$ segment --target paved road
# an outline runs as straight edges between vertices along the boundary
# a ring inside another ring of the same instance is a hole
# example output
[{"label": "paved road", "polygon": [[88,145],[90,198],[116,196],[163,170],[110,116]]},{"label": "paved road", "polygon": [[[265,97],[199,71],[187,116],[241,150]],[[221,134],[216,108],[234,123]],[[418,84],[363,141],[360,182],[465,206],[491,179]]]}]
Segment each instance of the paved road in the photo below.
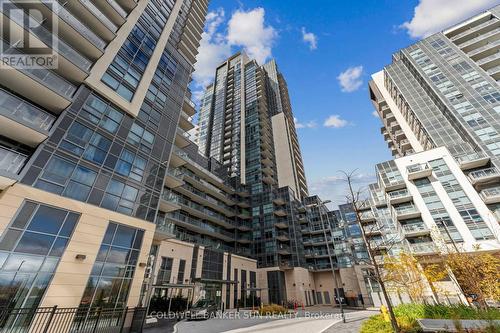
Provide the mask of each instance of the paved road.
[{"label": "paved road", "polygon": [[346,310],[346,319],[347,323],[341,323],[341,321],[338,309],[334,309],[327,307],[311,307],[304,310],[299,310],[296,314],[287,316],[278,316],[269,318],[253,316],[247,311],[242,310],[238,313],[232,312],[226,313],[224,317],[213,318],[205,321],[184,321],[177,323],[177,333],[190,333],[194,332],[201,333],[248,333],[252,332],[279,333],[305,332],[310,333],[331,332],[358,332],[360,325],[363,320],[377,313],[372,311],[362,311]]}]

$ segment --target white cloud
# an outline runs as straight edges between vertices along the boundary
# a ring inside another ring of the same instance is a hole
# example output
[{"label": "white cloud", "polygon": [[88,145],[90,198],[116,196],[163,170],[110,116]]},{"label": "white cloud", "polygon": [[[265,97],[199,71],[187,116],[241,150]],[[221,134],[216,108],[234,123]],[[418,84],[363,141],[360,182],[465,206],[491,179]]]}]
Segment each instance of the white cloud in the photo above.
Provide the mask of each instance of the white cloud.
[{"label": "white cloud", "polygon": [[[206,17],[206,26],[205,30],[202,34],[202,37],[198,51],[197,60],[194,66],[193,78],[196,86],[202,90],[207,85],[213,81],[213,75],[218,64],[231,55],[231,46],[225,41],[225,37],[216,31],[224,21],[225,15],[223,8],[219,8],[218,10],[209,12]],[[197,96],[201,97],[199,93]]]},{"label": "white cloud", "polygon": [[498,0],[420,0],[418,5],[414,8],[414,14],[411,20],[403,23],[400,27],[404,28],[412,38],[423,38],[447,28],[482,11],[498,4]]},{"label": "white cloud", "polygon": [[298,121],[298,119],[294,117],[294,122],[295,126],[297,129],[306,128],[313,128],[317,127],[317,123],[314,121],[310,121],[306,123],[302,123]]},{"label": "white cloud", "polygon": [[263,8],[259,7],[248,11],[238,10],[234,13],[228,23],[228,28],[227,41],[230,45],[241,46],[250,57],[255,59],[260,64],[264,63],[271,55],[271,49],[278,35],[276,30],[270,25],[266,26],[264,21],[265,11]]},{"label": "white cloud", "polygon": [[379,115],[377,111],[375,110],[371,113],[374,117],[379,118]]},{"label": "white cloud", "polygon": [[226,16],[223,8],[219,9],[209,12],[206,17],[206,23],[198,51],[197,60],[194,66],[193,78],[194,82],[192,87],[193,91],[193,97],[196,103],[201,98],[204,88],[213,81],[215,70],[219,64],[235,52],[235,48],[243,48],[251,58],[255,58],[260,63],[265,62],[272,54],[271,50],[274,42],[278,34],[273,27],[265,24],[265,12],[263,8],[257,8],[245,12],[240,10],[233,13],[226,27]]},{"label": "white cloud", "polygon": [[343,92],[353,92],[360,88],[363,83],[361,77],[363,73],[363,66],[359,65],[360,66],[350,67],[346,70],[338,75],[337,78]]},{"label": "white cloud", "polygon": [[308,32],[306,31],[305,27],[302,27],[301,29],[303,41],[309,45],[309,49],[311,50],[315,50],[317,47],[317,37],[314,33]]},{"label": "white cloud", "polygon": [[338,115],[331,115],[325,120],[324,125],[326,127],[341,128],[346,126],[347,124],[348,126],[348,121],[347,121],[343,119]]}]

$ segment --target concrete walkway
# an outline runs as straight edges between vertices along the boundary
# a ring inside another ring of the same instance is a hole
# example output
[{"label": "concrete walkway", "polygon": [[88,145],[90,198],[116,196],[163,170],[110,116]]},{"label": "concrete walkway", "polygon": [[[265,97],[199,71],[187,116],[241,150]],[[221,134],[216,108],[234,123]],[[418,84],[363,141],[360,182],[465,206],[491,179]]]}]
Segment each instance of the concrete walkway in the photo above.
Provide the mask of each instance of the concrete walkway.
[{"label": "concrete walkway", "polygon": [[339,322],[328,328],[324,333],[336,333],[340,332],[345,333],[359,333],[362,323],[370,317],[376,315],[380,313],[379,311],[370,311],[364,310],[366,311],[360,311],[352,313],[348,313],[346,316],[346,323]]},{"label": "concrete walkway", "polygon": [[266,323],[244,328],[227,331],[224,333],[251,333],[255,332],[278,333],[303,332],[312,333],[320,333],[341,320],[337,319],[320,319],[303,317],[301,318],[285,319],[277,320]]}]

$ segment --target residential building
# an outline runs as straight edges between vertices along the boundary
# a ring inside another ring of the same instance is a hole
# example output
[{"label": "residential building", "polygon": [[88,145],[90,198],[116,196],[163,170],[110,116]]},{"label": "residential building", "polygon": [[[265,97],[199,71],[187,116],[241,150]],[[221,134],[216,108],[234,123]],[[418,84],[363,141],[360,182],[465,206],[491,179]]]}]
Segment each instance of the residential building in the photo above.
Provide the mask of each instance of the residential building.
[{"label": "residential building", "polygon": [[[375,247],[377,260],[382,263],[384,254],[396,255],[403,250],[415,255],[423,267],[439,255],[454,252],[472,252],[476,250],[498,252],[500,248],[500,149],[500,94],[495,67],[499,65],[500,18],[500,5],[442,32],[437,33],[395,53],[390,64],[380,72],[373,74],[369,86],[371,100],[383,123],[381,131],[395,159],[376,165],[377,183],[370,186],[370,204],[361,206],[361,220],[369,240]],[[428,287],[425,292],[429,302],[438,300],[452,303],[464,301],[464,297],[451,276],[440,283],[444,293],[437,294]],[[404,298],[393,295],[395,303],[404,302]],[[373,297],[375,305],[380,301]]]},{"label": "residential building", "polygon": [[462,169],[490,209],[500,222],[500,112],[500,89],[496,80],[499,74],[494,71],[500,63],[498,52],[500,48],[500,5],[442,32],[437,33],[395,53],[391,64],[385,67],[383,71],[374,74],[369,85],[371,99],[383,122],[382,132],[394,157],[405,156],[439,147],[446,147],[451,154],[459,163]]},{"label": "residential building", "polygon": [[[178,230],[163,224],[164,207],[170,207],[164,187],[177,181],[168,171],[169,161],[177,156],[173,147],[188,144],[184,132],[192,127],[189,118],[195,111],[187,89],[207,11],[208,0],[168,0],[164,1],[132,0],[97,1],[72,1],[62,5],[57,2],[2,2],[3,25],[11,27],[2,37],[2,54],[21,57],[31,50],[22,42],[26,35],[34,46],[50,48],[57,58],[57,66],[35,68],[3,64],[0,70],[0,276],[0,306],[5,307],[85,307],[120,308],[144,305],[143,283],[152,246],[162,250]],[[203,277],[205,268],[199,263],[194,277]],[[217,229],[213,238],[219,239],[226,234],[224,229]],[[255,261],[245,260],[245,267],[255,267]],[[210,250],[200,248],[201,261]],[[215,261],[223,263],[218,255],[217,260],[207,260],[207,268]],[[194,266],[186,261],[185,270]]]}]

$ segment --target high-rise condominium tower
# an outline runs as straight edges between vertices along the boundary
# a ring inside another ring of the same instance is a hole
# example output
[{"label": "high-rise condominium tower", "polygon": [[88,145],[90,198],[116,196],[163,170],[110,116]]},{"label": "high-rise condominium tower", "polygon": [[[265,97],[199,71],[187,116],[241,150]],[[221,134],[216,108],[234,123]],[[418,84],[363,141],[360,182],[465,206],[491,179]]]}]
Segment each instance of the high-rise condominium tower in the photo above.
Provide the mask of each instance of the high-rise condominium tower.
[{"label": "high-rise condominium tower", "polygon": [[26,59],[29,54],[39,58],[41,49],[53,54],[58,61],[34,66],[18,62],[1,62],[0,79],[0,307],[33,307],[40,306],[117,308],[137,305],[152,241],[165,238],[165,232],[154,227],[167,168],[174,142],[182,141],[183,128],[189,129],[186,119],[195,112],[186,95],[209,0],[94,0],[61,2],[55,1],[2,1],[2,55],[12,59]]},{"label": "high-rise condominium tower", "polygon": [[370,85],[371,98],[383,121],[382,133],[395,157],[405,156],[439,147],[446,147],[484,200],[500,219],[500,88],[497,81],[500,77],[500,5],[446,30],[431,36],[394,54],[392,63],[374,75]]},{"label": "high-rise condominium tower", "polygon": [[[372,244],[376,249],[376,259],[383,263],[382,257],[387,254],[394,255],[404,250],[417,256],[423,267],[442,254],[459,251],[471,252],[476,250],[499,251],[500,247],[500,111],[500,88],[497,81],[500,77],[500,5],[446,30],[435,34],[395,53],[391,64],[372,76],[369,86],[371,100],[383,123],[382,132],[395,159],[376,165],[377,183],[370,186],[370,204],[363,204],[361,222]],[[432,288],[426,284],[424,297],[429,302],[466,302],[461,290],[446,280],[441,281]],[[442,291],[435,294],[436,286]]]},{"label": "high-rise condominium tower", "polygon": [[[274,60],[261,66],[244,53],[237,53],[226,60],[216,69],[214,82],[207,87],[201,102],[198,135],[200,150],[205,155],[218,161],[226,168],[231,176],[239,178],[241,183],[246,185],[251,193],[250,204],[253,223],[255,254],[261,266],[276,266],[285,264],[302,266],[303,257],[299,250],[299,241],[294,232],[296,216],[293,206],[301,206],[300,200],[307,195],[307,188],[302,160],[286,85],[285,81]],[[286,205],[282,207],[272,200],[282,196],[279,192],[280,187],[288,199],[280,205]],[[287,213],[288,206],[291,210]]]}]

